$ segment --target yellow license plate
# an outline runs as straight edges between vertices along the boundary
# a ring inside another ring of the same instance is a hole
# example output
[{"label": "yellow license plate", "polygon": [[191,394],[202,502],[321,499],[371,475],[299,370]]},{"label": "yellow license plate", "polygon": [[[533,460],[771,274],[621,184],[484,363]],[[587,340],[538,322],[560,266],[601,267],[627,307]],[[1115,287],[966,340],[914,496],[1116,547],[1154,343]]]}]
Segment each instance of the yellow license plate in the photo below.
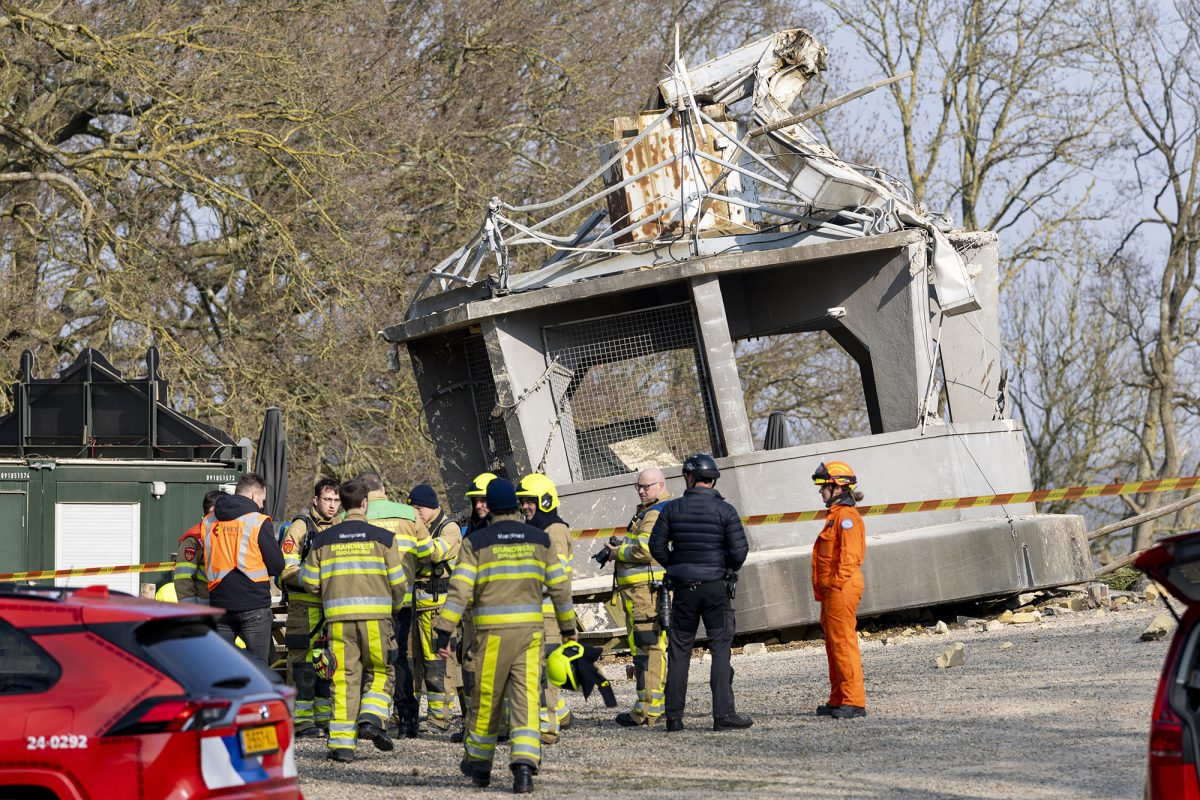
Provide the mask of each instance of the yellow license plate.
[{"label": "yellow license plate", "polygon": [[278,738],[275,725],[256,727],[244,729],[240,732],[241,740],[241,748],[244,755],[255,755],[275,752],[279,750]]}]

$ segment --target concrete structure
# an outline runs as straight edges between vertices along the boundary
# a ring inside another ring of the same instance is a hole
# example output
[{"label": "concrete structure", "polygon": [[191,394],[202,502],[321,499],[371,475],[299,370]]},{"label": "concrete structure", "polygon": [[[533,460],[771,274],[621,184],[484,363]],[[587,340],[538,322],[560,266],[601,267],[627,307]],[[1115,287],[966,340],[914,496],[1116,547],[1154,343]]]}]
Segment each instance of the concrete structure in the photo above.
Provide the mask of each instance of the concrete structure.
[{"label": "concrete structure", "polygon": [[[986,235],[964,238],[982,310],[942,321],[930,288],[925,234],[910,232],[703,258],[648,270],[630,271],[490,298],[484,286],[457,290],[459,305],[423,316],[419,303],[411,320],[386,330],[387,339],[407,344],[447,486],[460,487],[485,468],[516,478],[540,465],[559,486],[564,514],[575,528],[622,525],[635,508],[630,475],[644,464],[631,462],[618,474],[583,480],[568,437],[573,427],[560,421],[571,413],[548,357],[544,330],[568,321],[623,315],[682,303],[694,316],[708,398],[695,397],[723,474],[718,488],[747,516],[817,508],[809,475],[822,460],[838,457],[854,465],[870,504],[1020,491],[1031,488],[1021,429],[999,410],[1001,372],[995,238]],[[870,518],[864,614],[1086,580],[1092,572],[1080,517],[1040,515],[1028,505]],[[825,330],[859,364],[872,436],[767,451],[755,449],[732,346],[734,339],[805,330]],[[781,628],[815,621],[818,612],[809,588],[809,551],[820,524],[754,526],[748,530],[752,548],[737,600],[742,630]],[[611,584],[586,558],[577,557],[576,593],[582,598],[602,592]],[[948,400],[943,418],[923,414],[938,351]],[[472,373],[471,352],[485,355],[487,375]]]},{"label": "concrete structure", "polygon": [[[624,525],[635,508],[632,475],[645,466],[661,466],[672,476],[689,452],[712,451],[723,470],[719,489],[747,516],[814,509],[819,502],[809,476],[821,461],[835,457],[852,463],[871,504],[1023,491],[1032,488],[1021,429],[1005,415],[1005,376],[1000,349],[997,239],[992,233],[952,233],[875,172],[845,164],[784,112],[794,93],[755,107],[756,121],[782,127],[752,130],[727,116],[725,106],[793,70],[808,76],[824,68],[823,49],[804,31],[786,31],[688,71],[680,65],[662,87],[662,108],[614,121],[617,142],[600,148],[606,190],[569,206],[590,181],[555,201],[518,208],[493,199],[479,234],[430,272],[402,322],[382,332],[386,340],[407,346],[446,484],[453,492],[485,469],[513,478],[540,469],[559,485],[564,516],[578,529]],[[1092,573],[1081,517],[1040,515],[1025,505],[879,517],[868,520],[867,591],[860,611],[867,614],[1086,580]],[[756,445],[754,410],[745,407],[738,344],[768,336],[824,335],[860,376],[864,435],[767,450]],[[817,620],[810,587],[809,551],[820,524],[754,526],[748,531],[752,547],[737,600],[742,631],[784,628]],[[596,597],[612,585],[587,558],[576,556],[576,593],[581,598]],[[609,202],[570,234],[551,234],[549,224],[606,197]],[[519,271],[515,256],[523,243],[556,251],[538,269]],[[746,144],[761,133],[779,158],[772,163]],[[515,217],[565,206],[540,222]],[[857,200],[839,209],[837,199],[853,189]],[[494,259],[498,273],[483,278],[478,273]],[[774,165],[795,162],[792,179]],[[737,192],[721,183],[736,172]],[[735,205],[747,213],[721,217]]]}]

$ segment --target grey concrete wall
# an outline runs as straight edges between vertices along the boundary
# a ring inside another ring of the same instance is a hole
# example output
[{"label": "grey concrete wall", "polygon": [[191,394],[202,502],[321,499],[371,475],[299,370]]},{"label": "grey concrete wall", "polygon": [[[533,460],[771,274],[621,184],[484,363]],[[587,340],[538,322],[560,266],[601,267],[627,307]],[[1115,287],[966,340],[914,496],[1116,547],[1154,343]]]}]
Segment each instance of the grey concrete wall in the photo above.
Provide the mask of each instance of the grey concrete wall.
[{"label": "grey concrete wall", "polygon": [[690,281],[695,311],[697,317],[713,400],[716,410],[725,455],[754,452],[754,445],[732,343],[719,278],[715,276],[704,276]]},{"label": "grey concrete wall", "polygon": [[[924,434],[911,430],[754,453],[718,459],[723,474],[717,488],[744,516],[821,509],[821,504],[810,476],[819,463],[835,458],[847,461],[855,470],[867,505],[1021,491],[1031,489],[1023,437],[1018,425],[1010,420],[993,422],[931,427]],[[574,529],[623,526],[635,511],[637,499],[631,475],[559,486],[562,514]],[[875,516],[866,521],[869,535],[886,536],[938,524],[1034,513],[1032,504]],[[817,522],[752,526],[746,530],[753,552],[811,546],[822,524]],[[577,576],[582,580],[596,573],[594,563],[576,557]],[[681,475],[668,470],[668,489],[677,495],[684,490]],[[577,556],[597,549],[598,543],[586,539],[577,543]]]},{"label": "grey concrete wall", "polygon": [[463,342],[465,332],[455,332],[409,342],[407,346],[424,411],[443,479],[453,502],[460,502],[460,489],[485,468],[485,456],[479,436],[471,391],[467,384],[469,373]]},{"label": "grey concrete wall", "polygon": [[[862,616],[1086,581],[1094,577],[1081,517],[1070,515],[1027,515],[1008,520],[982,520],[922,528],[891,536],[869,536],[863,567],[865,590],[858,612]],[[818,622],[820,606],[813,598],[811,584],[811,547],[753,553],[742,570],[736,601],[738,632],[762,631]]]},{"label": "grey concrete wall", "polygon": [[[982,309],[942,320],[941,352],[951,416],[955,422],[990,420],[995,414],[997,388],[1004,364],[1000,348],[998,255],[998,241],[993,234],[972,233],[952,238],[967,264]],[[936,312],[936,299],[932,305]]]},{"label": "grey concrete wall", "polygon": [[[928,288],[921,273],[912,275],[914,254],[920,250],[906,249],[868,252],[821,262],[787,264],[748,272],[722,275],[721,281],[725,296],[730,332],[734,339],[800,331],[829,330],[849,354],[863,365],[864,395],[874,408],[869,410],[874,433],[915,428],[928,371],[930,338],[924,310]],[[828,308],[844,306],[847,315],[835,321],[827,315]]]}]

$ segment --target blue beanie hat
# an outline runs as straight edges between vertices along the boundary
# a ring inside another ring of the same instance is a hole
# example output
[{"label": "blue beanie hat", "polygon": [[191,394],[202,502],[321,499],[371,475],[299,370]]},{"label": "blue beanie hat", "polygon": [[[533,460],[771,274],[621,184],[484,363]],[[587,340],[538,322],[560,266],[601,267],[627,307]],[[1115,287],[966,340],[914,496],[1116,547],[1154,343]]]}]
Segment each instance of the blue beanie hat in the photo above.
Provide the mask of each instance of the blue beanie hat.
[{"label": "blue beanie hat", "polygon": [[486,491],[486,500],[490,512],[502,512],[516,510],[519,506],[514,485],[511,481],[501,478],[497,478],[488,483]]},{"label": "blue beanie hat", "polygon": [[409,505],[433,509],[439,508],[439,502],[435,491],[429,484],[420,484],[413,487],[409,496]]}]

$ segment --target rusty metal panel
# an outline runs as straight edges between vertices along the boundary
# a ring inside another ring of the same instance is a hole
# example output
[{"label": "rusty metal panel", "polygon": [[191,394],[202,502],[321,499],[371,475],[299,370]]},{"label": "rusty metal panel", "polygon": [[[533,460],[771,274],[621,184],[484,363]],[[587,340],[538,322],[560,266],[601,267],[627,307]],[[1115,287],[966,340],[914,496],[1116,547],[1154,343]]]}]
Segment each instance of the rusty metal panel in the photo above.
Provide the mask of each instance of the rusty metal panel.
[{"label": "rusty metal panel", "polygon": [[[713,107],[705,111],[716,113],[721,132],[706,127],[703,140],[697,125],[686,130],[674,119],[671,126],[660,127],[627,152],[621,162],[612,166],[604,176],[605,185],[611,187],[658,164],[670,160],[667,164],[607,196],[609,216],[614,230],[645,221],[617,240],[621,244],[678,236],[690,228],[700,210],[700,202],[687,202],[682,212],[668,210],[714,184],[723,168],[705,159],[686,157],[674,160],[680,153],[688,153],[689,146],[734,164],[740,157],[733,141],[739,137],[738,122],[723,118],[723,107]],[[722,200],[705,201],[697,227],[701,236],[753,233],[757,230],[745,207]],[[651,112],[635,119],[623,118],[613,120],[614,133],[624,134],[619,140],[601,146],[599,154],[602,161],[607,161],[647,127],[660,112]],[[718,193],[736,197],[747,193],[741,175],[734,171],[717,189]],[[692,140],[685,145],[685,135]]]}]

